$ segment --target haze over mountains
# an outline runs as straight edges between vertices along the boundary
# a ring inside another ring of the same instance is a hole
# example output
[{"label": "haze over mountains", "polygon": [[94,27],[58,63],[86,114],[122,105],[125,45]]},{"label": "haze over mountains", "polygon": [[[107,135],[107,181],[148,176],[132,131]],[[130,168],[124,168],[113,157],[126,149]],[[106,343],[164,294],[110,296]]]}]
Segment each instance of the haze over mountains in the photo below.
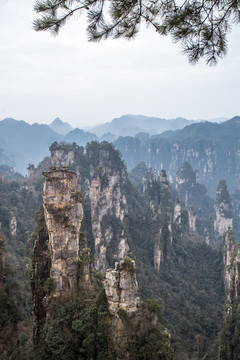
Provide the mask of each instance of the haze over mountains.
[{"label": "haze over mountains", "polygon": [[[0,358],[2,353],[11,355],[11,359],[37,360],[96,359],[113,360],[127,358],[134,359],[191,360],[195,359],[224,360],[237,360],[240,349],[239,342],[240,244],[235,244],[234,236],[240,238],[240,139],[240,117],[220,123],[202,122],[189,124],[181,129],[171,130],[171,120],[168,130],[159,134],[150,134],[144,130],[145,122],[137,128],[132,120],[132,136],[119,136],[110,132],[101,135],[79,129],[73,129],[58,118],[50,125],[30,124],[12,119],[0,121],[0,224],[0,272],[5,276],[0,276]],[[42,160],[38,167],[30,166],[27,178],[20,176],[4,163],[14,163],[26,167],[28,162],[37,165],[36,159]],[[162,315],[166,326],[151,327],[156,323],[159,305],[163,305]],[[118,122],[118,133],[128,124],[123,116]],[[153,129],[155,120],[149,118],[149,128]],[[5,258],[12,266],[11,272],[5,265]],[[36,210],[36,224],[33,231],[33,218]],[[93,141],[107,139],[114,143]],[[91,141],[84,149],[81,145]],[[44,151],[49,157],[42,159]],[[140,287],[138,292],[136,276]],[[139,295],[143,301],[139,305]]]},{"label": "haze over mountains", "polygon": [[[146,160],[150,166],[155,167],[160,164],[144,159],[145,150],[144,145],[147,141],[158,141],[153,139],[160,134],[164,133],[163,137],[169,140],[177,137],[186,136],[180,134],[190,133],[194,132],[196,122],[182,118],[178,118],[169,120],[153,117],[149,117],[140,115],[125,115],[114,119],[110,122],[91,128],[91,133],[78,128],[74,129],[66,122],[64,122],[57,118],[49,125],[35,123],[31,125],[25,122],[9,118],[0,121],[0,164],[6,164],[25,175],[28,164],[32,163],[36,166],[48,153],[48,148],[54,141],[71,143],[75,142],[79,145],[84,146],[89,142],[94,140],[114,142],[116,147],[122,152],[124,160],[129,168],[135,166],[139,161]],[[209,125],[204,125],[202,137],[207,132]],[[137,151],[136,155],[127,153],[132,148]],[[186,125],[190,130],[181,131]],[[191,134],[184,141],[190,141]],[[213,125],[218,127],[218,123]],[[128,158],[125,159],[126,153]],[[171,131],[166,133],[164,131]]]}]

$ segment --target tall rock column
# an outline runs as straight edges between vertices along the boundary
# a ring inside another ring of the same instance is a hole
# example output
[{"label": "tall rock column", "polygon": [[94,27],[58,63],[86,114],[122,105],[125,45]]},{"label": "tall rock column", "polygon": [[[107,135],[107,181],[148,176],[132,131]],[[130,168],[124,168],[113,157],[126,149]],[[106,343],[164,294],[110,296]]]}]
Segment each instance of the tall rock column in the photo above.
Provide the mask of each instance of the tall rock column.
[{"label": "tall rock column", "polygon": [[240,336],[240,301],[239,297],[240,291],[240,244],[234,244],[234,234],[231,228],[229,227],[223,238],[224,247],[223,250],[224,274],[225,291],[226,295],[225,308],[224,314],[221,326],[221,330],[219,336],[219,353],[218,360],[238,360],[240,352],[240,344],[239,340]]},{"label": "tall rock column", "polygon": [[[110,345],[111,358],[115,358],[117,360],[130,359],[130,351],[128,347],[128,342],[130,338],[130,334],[128,332],[130,328],[135,325],[130,319],[134,319],[138,312],[139,299],[138,294],[138,286],[136,278],[136,273],[135,262],[127,257],[126,258],[115,264],[115,269],[108,269],[106,273],[105,288],[109,311],[111,316],[110,321],[112,350]],[[130,322],[125,320],[129,318]]]},{"label": "tall rock column", "polygon": [[231,206],[230,197],[225,180],[221,180],[218,185],[216,194],[215,207],[215,211],[216,217],[214,223],[214,229],[217,235],[223,235],[225,231],[227,231],[229,225],[232,229],[233,218]]},{"label": "tall rock column", "polygon": [[164,360],[173,360],[173,352],[170,343],[170,334],[163,326],[159,327],[157,312],[160,309],[158,304],[153,300],[149,299],[141,303],[138,294],[138,286],[136,278],[136,273],[135,262],[128,257],[115,264],[115,269],[108,269],[106,273],[105,290],[110,315],[109,320],[110,327],[109,350],[110,358],[116,360],[144,358],[144,359],[157,358]]},{"label": "tall rock column", "polygon": [[90,177],[89,196],[91,207],[91,214],[92,232],[95,244],[95,260],[94,264],[96,270],[105,271],[111,264],[109,258],[113,259],[112,263],[125,257],[129,250],[128,240],[125,232],[124,221],[125,216],[128,211],[127,202],[123,189],[127,182],[127,176],[125,167],[120,157],[111,144],[103,143],[99,144],[93,143],[88,145],[87,150],[87,154],[90,164]]},{"label": "tall rock column", "polygon": [[50,277],[53,279],[53,284],[52,295],[56,297],[59,296],[68,296],[73,293],[76,288],[77,282],[77,263],[79,259],[79,236],[81,224],[83,216],[83,209],[81,201],[81,194],[76,190],[77,182],[77,174],[72,171],[68,171],[64,169],[58,169],[42,173],[46,180],[43,187],[43,203],[45,219],[49,237],[49,246],[51,261]]},{"label": "tall rock column", "polygon": [[116,316],[119,309],[125,310],[128,313],[135,312],[137,309],[139,301],[138,292],[138,286],[136,278],[136,274],[135,261],[127,257],[126,258],[115,264],[115,270],[109,269],[107,270],[106,275],[105,289],[111,315]]}]

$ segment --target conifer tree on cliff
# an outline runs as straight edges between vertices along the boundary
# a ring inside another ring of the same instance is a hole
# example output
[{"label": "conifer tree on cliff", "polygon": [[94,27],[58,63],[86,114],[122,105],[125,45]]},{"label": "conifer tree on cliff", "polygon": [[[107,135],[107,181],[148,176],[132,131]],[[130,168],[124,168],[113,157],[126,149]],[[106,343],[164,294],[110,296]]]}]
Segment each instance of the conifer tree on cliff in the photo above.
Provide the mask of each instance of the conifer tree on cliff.
[{"label": "conifer tree on cliff", "polygon": [[37,13],[41,13],[42,17],[34,21],[34,27],[36,31],[49,30],[56,35],[59,30],[74,14],[81,15],[87,13],[88,24],[87,29],[88,36],[90,41],[99,41],[108,37],[117,38],[123,37],[129,39],[134,38],[139,30],[141,23],[143,23],[154,28],[161,35],[166,35],[170,34],[176,42],[181,42],[183,51],[188,57],[191,63],[197,62],[200,58],[204,58],[206,63],[213,64],[227,53],[227,36],[230,31],[232,26],[240,23],[240,2],[237,0],[203,0],[199,1],[189,0],[181,0],[177,1],[173,0],[37,0],[34,8]]}]

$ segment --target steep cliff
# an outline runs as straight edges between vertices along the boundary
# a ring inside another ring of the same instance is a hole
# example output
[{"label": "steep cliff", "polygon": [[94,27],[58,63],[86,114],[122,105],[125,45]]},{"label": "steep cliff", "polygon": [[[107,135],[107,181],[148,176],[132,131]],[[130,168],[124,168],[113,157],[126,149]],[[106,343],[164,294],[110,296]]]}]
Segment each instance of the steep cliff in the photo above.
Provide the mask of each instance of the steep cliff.
[{"label": "steep cliff", "polygon": [[124,358],[137,359],[139,348],[146,359],[156,359],[161,351],[163,359],[173,359],[173,351],[170,344],[170,335],[159,322],[157,314],[159,307],[156,303],[148,302],[139,305],[138,288],[136,280],[135,262],[129,258],[125,258],[116,265],[115,270],[107,270],[105,284],[105,292],[102,285],[103,275],[98,272],[93,272],[90,265],[89,249],[86,249],[84,235],[79,233],[83,215],[80,193],[76,191],[77,178],[75,172],[57,168],[48,172],[44,172],[45,180],[43,191],[43,209],[39,210],[36,217],[37,223],[35,230],[35,238],[32,285],[34,305],[35,323],[34,334],[35,358],[43,360],[76,358],[91,359],[121,360]]},{"label": "steep cliff", "polygon": [[232,193],[239,185],[239,170],[240,166],[239,157],[239,130],[240,124],[239,117],[234,118],[221,124],[207,122],[190,125],[181,130],[173,131],[167,131],[164,133],[150,137],[145,144],[141,145],[139,141],[136,145],[136,139],[132,137],[122,137],[115,142],[116,146],[121,152],[129,170],[137,165],[140,161],[144,161],[148,166],[158,170],[165,169],[174,180],[175,174],[184,161],[188,161],[194,169],[198,169],[200,182],[206,186],[210,195],[213,197],[218,183],[221,179],[226,177],[229,188]]},{"label": "steep cliff", "polygon": [[224,232],[226,232],[228,228],[233,226],[233,217],[231,203],[230,201],[230,197],[225,180],[221,180],[218,185],[216,193],[215,208],[215,212],[214,229],[216,233],[217,236],[222,236]]},{"label": "steep cliff", "polygon": [[75,150],[74,146],[71,146],[71,150],[68,144],[59,144],[56,142],[55,142],[50,146],[51,156],[51,161],[53,166],[68,166],[73,164],[74,162],[74,157],[75,153],[74,150]]},{"label": "steep cliff", "polygon": [[141,304],[138,295],[138,288],[135,271],[135,262],[127,257],[114,265],[115,269],[108,269],[106,275],[105,288],[109,311],[111,316],[110,324],[111,334],[110,358],[118,360],[127,359],[158,359],[161,353],[161,359],[169,360],[174,358],[174,354],[170,344],[170,333],[163,327],[159,326],[159,322],[157,313],[160,309],[159,305],[154,300],[148,300]]},{"label": "steep cliff", "polygon": [[[187,359],[191,356],[210,356],[211,343],[216,333],[218,320],[221,316],[221,310],[223,299],[221,274],[221,262],[218,252],[204,244],[196,241],[187,228],[189,213],[182,207],[178,209],[181,221],[179,225],[173,220],[174,208],[172,202],[176,197],[176,191],[173,195],[165,172],[148,171],[143,164],[137,173],[139,191],[129,182],[125,167],[118,153],[111,144],[94,142],[88,145],[85,152],[75,145],[64,145],[65,150],[74,151],[74,163],[69,166],[69,170],[78,173],[77,188],[82,191],[84,202],[84,214],[83,221],[87,239],[87,245],[92,251],[95,268],[107,270],[109,266],[113,267],[115,262],[120,261],[127,253],[136,260],[137,268],[136,272],[140,286],[140,294],[142,298],[155,297],[159,303],[164,304],[164,316],[167,326],[171,329],[173,340],[183,343],[183,358]],[[95,282],[99,284],[100,272],[93,273],[89,264],[89,250],[85,249],[84,259],[80,259],[78,270],[90,271],[91,286],[84,288],[79,280],[77,303],[70,299],[68,306],[71,311],[71,322],[68,317],[69,310],[61,307],[54,296],[50,304],[50,321],[44,323],[44,348],[51,354],[52,358],[57,357],[56,350],[51,339],[55,338],[60,339],[58,345],[61,349],[66,346],[69,352],[78,354],[83,351],[90,359],[92,351],[98,353],[101,339],[97,335],[99,329],[98,316],[95,309],[104,306],[101,329],[108,329],[112,334],[111,323],[106,321],[111,318],[110,309],[115,306],[119,310],[118,318],[127,324],[124,328],[123,337],[128,352],[136,344],[132,329],[138,334],[144,334],[140,331],[145,325],[140,325],[137,319],[144,317],[148,312],[144,306],[142,315],[137,315],[141,305],[137,305],[137,310],[128,315],[119,305],[119,292],[115,291],[116,301],[111,303],[95,289]],[[41,305],[49,304],[50,294],[55,291],[50,271],[51,266],[49,262],[49,275],[46,274],[45,289],[42,293]],[[104,332],[104,359],[108,359],[109,353],[117,355],[112,344],[113,337],[109,343],[108,336]],[[64,217],[60,211],[59,221],[64,223]],[[112,270],[115,275],[116,285],[120,275]],[[58,172],[59,168],[55,165],[51,171]],[[194,226],[194,211],[192,215],[192,226]],[[73,331],[77,332],[76,336],[69,336]],[[121,298],[126,299],[121,289]],[[142,171],[145,179],[142,184]],[[90,305],[83,308],[83,303]],[[139,324],[136,331],[135,324]],[[144,341],[145,334],[140,341]],[[81,329],[84,325],[85,332]]]},{"label": "steep cliff", "polygon": [[111,145],[106,143],[96,144],[98,143],[90,143],[87,148],[87,157],[89,162],[90,172],[90,178],[88,184],[89,188],[88,190],[91,212],[91,216],[92,234],[94,239],[95,259],[95,268],[102,271],[106,270],[108,266],[117,260],[124,258],[127,254],[129,250],[129,246],[124,225],[124,219],[128,211],[126,196],[124,191],[127,181],[127,176],[125,168],[119,157]]},{"label": "steep cliff", "polygon": [[109,310],[111,314],[116,316],[119,309],[125,310],[127,313],[136,312],[139,302],[138,291],[138,285],[136,279],[136,271],[135,262],[127,257],[115,264],[115,270],[108,269],[106,273],[105,289],[108,302],[109,306]]},{"label": "steep cliff", "polygon": [[9,220],[9,228],[11,235],[11,236],[15,236],[17,233],[17,220],[15,215],[11,210]]},{"label": "steep cliff", "polygon": [[[167,244],[171,245],[172,239],[173,211],[171,189],[166,172],[162,169],[159,174],[156,171],[152,172],[152,169],[147,170],[146,165],[142,162],[132,171],[131,176],[132,181],[136,183],[144,198],[149,204],[149,215],[151,218],[151,235],[154,241],[152,252],[153,260],[155,269],[158,273],[162,265],[167,259],[168,255],[167,253],[169,248]],[[146,217],[144,217],[144,221],[146,221]],[[141,175],[141,181],[139,180]]]},{"label": "steep cliff", "polygon": [[54,296],[69,296],[74,293],[77,285],[77,263],[79,259],[79,235],[83,214],[82,199],[81,194],[77,189],[77,177],[76,173],[66,170],[60,169],[42,173],[46,179],[43,189],[43,204],[46,224],[49,236],[49,247],[51,259],[51,264],[50,275],[54,283],[54,289],[51,294]]},{"label": "steep cliff", "polygon": [[212,224],[212,218],[214,210],[214,203],[212,199],[208,196],[205,186],[199,183],[198,171],[194,171],[191,166],[189,162],[184,162],[179,169],[176,174],[176,195],[180,198],[183,209],[186,209],[187,213],[185,214],[187,218],[188,226],[189,230],[193,232],[197,232],[196,236],[201,236],[208,244],[211,241],[209,237],[211,232]]},{"label": "steep cliff", "polygon": [[224,278],[225,286],[225,311],[219,336],[219,360],[235,360],[239,359],[240,347],[239,339],[240,335],[240,260],[240,249],[239,244],[235,244],[235,238],[232,229],[229,227],[226,233],[224,234],[223,239]]}]

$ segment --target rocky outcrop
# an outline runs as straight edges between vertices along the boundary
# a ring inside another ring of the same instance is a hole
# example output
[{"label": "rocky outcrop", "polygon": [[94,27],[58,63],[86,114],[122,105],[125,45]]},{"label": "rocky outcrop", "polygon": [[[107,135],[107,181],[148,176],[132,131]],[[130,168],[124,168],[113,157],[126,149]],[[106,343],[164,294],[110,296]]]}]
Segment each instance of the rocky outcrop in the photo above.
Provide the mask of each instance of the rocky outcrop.
[{"label": "rocky outcrop", "polygon": [[189,192],[190,194],[192,188],[196,185],[196,172],[194,172],[191,166],[188,162],[184,162],[177,172],[176,175],[176,189],[181,196],[182,201],[184,201],[186,207],[188,206],[189,198]]},{"label": "rocky outcrop", "polygon": [[223,251],[224,273],[225,297],[226,297],[224,314],[221,326],[220,337],[219,355],[218,360],[235,360],[239,359],[239,328],[240,326],[239,309],[240,281],[240,244],[235,244],[235,238],[232,229],[229,227],[223,238]]},{"label": "rocky outcrop", "polygon": [[153,173],[150,169],[146,175],[142,180],[143,185],[142,190],[145,196],[150,203],[150,207],[152,223],[152,230],[153,234],[155,233],[154,239],[155,239],[154,243],[153,252],[154,267],[157,272],[159,272],[162,264],[168,257],[166,253],[173,240],[172,228],[173,218],[173,213],[171,193],[170,185],[165,170],[161,170],[158,175],[156,169]]},{"label": "rocky outcrop", "polygon": [[160,270],[160,268],[162,260],[163,254],[161,246],[160,239],[159,241],[155,241],[154,250],[154,255],[153,253],[154,261],[154,267],[157,272],[161,271]]},{"label": "rocky outcrop", "polygon": [[[107,149],[100,146],[95,154],[97,160],[96,164],[92,164],[93,149],[89,146],[87,154],[90,161],[90,172],[89,195],[91,210],[92,233],[94,238],[95,256],[95,269],[105,271],[109,265],[107,258],[108,249],[113,246],[113,242],[115,243],[113,257],[113,261],[121,259],[125,257],[129,251],[129,247],[123,224],[125,215],[128,211],[126,197],[122,190],[123,185],[126,184],[126,172],[124,167],[119,158],[113,159],[119,154],[114,154],[113,148],[109,145]],[[114,161],[120,161],[119,167],[114,166]]]},{"label": "rocky outcrop", "polygon": [[232,260],[234,253],[235,248],[234,238],[234,234],[231,228],[229,227],[226,233],[224,234],[223,239],[223,253],[224,273],[224,280],[225,288],[229,290],[231,285],[232,279],[234,273],[234,269],[232,266]]},{"label": "rocky outcrop", "polygon": [[189,230],[195,232],[196,230],[196,214],[194,209],[191,205],[188,209],[188,216]]},{"label": "rocky outcrop", "polygon": [[29,164],[29,166],[27,168],[28,172],[27,176],[28,178],[32,178],[35,174],[36,170],[34,164]]},{"label": "rocky outcrop", "polygon": [[139,349],[143,350],[148,343],[146,350],[149,357],[156,354],[160,354],[161,351],[155,351],[160,346],[164,351],[163,359],[168,360],[173,359],[173,354],[170,343],[170,334],[164,327],[160,330],[157,313],[159,306],[155,301],[149,299],[144,302],[140,303],[138,292],[138,288],[135,271],[135,262],[128,257],[115,264],[115,269],[110,269],[106,272],[105,289],[110,317],[110,337],[109,348],[110,358],[115,360],[134,359],[139,355]]},{"label": "rocky outcrop", "polygon": [[224,232],[226,232],[228,228],[233,226],[233,218],[231,205],[230,198],[225,180],[221,180],[218,185],[218,186],[216,194],[215,207],[215,211],[214,230],[218,236],[222,236]]},{"label": "rocky outcrop", "polygon": [[45,172],[44,171],[45,181],[43,188],[43,204],[46,224],[49,237],[49,246],[51,262],[50,276],[54,284],[52,291],[52,296],[71,296],[77,284],[77,264],[79,260],[79,236],[83,213],[81,194],[76,188],[77,182],[77,176],[75,172],[61,169]]},{"label": "rocky outcrop", "polygon": [[12,236],[16,236],[17,232],[17,220],[15,214],[11,211],[9,215],[9,229]]},{"label": "rocky outcrop", "polygon": [[73,150],[65,149],[57,149],[51,152],[51,159],[52,165],[57,166],[68,166],[73,164],[74,162],[74,152]]},{"label": "rocky outcrop", "polygon": [[176,199],[175,205],[174,208],[173,220],[176,225],[181,225],[181,204],[179,199]]},{"label": "rocky outcrop", "polygon": [[138,286],[136,278],[136,274],[135,261],[127,257],[126,258],[115,264],[115,269],[108,269],[106,273],[105,289],[108,302],[109,306],[109,310],[111,314],[117,316],[118,309],[121,309],[129,313],[136,311],[139,303],[138,290]]},{"label": "rocky outcrop", "polygon": [[229,303],[229,305],[233,304],[235,298],[237,301],[240,294],[240,249],[239,244],[235,244],[235,236],[233,230],[229,227],[227,231],[223,237],[223,252],[224,274],[224,283],[227,296]]},{"label": "rocky outcrop", "polygon": [[123,158],[129,169],[137,165],[140,161],[144,161],[150,167],[160,169],[164,168],[173,179],[175,178],[175,173],[184,161],[188,161],[194,169],[198,169],[200,182],[205,184],[211,196],[214,196],[216,187],[220,179],[224,178],[227,174],[228,178],[227,180],[229,188],[232,192],[239,187],[239,181],[240,177],[239,173],[240,165],[239,156],[240,152],[239,147],[239,130],[240,126],[239,117],[234,118],[221,124],[206,122],[202,122],[197,124],[193,124],[175,132],[166,132],[157,136],[150,137],[143,145],[139,144],[136,147],[136,138],[127,137],[118,139],[115,143],[117,147],[123,155]]}]

